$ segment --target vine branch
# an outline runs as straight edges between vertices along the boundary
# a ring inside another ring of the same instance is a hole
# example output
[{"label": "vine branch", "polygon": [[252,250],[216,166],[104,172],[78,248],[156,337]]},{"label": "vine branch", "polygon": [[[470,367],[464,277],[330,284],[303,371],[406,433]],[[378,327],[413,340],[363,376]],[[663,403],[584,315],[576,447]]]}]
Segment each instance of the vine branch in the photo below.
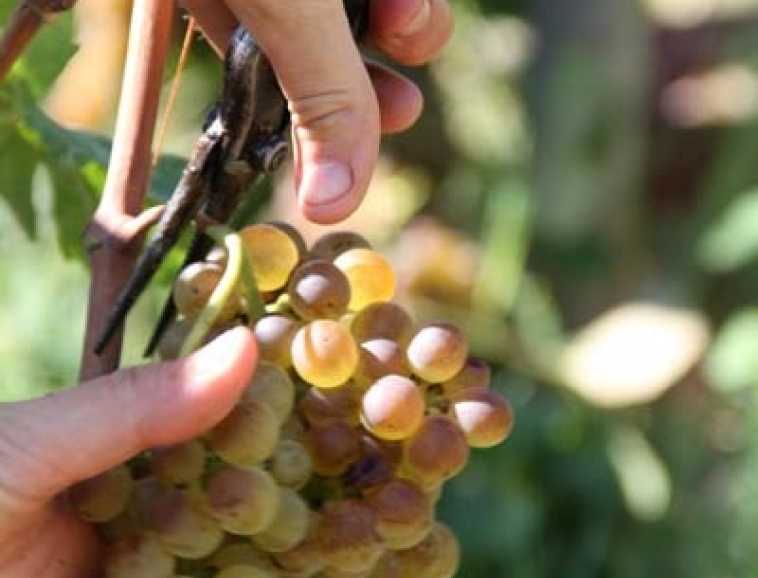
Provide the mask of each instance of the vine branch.
[{"label": "vine branch", "polygon": [[170,42],[171,26],[175,11],[175,2],[166,0],[134,0],[128,50],[111,157],[105,186],[100,203],[86,231],[91,269],[91,281],[85,335],[80,374],[81,381],[115,371],[119,364],[123,334],[117,335],[101,355],[94,354],[94,345],[121,288],[129,276],[140,249],[146,228],[160,216],[157,210],[141,213],[150,175],[152,138],[155,129],[162,77]]},{"label": "vine branch", "polygon": [[10,18],[0,41],[0,81],[2,81],[17,59],[45,22],[55,14],[70,9],[78,0],[22,0],[18,5]]}]

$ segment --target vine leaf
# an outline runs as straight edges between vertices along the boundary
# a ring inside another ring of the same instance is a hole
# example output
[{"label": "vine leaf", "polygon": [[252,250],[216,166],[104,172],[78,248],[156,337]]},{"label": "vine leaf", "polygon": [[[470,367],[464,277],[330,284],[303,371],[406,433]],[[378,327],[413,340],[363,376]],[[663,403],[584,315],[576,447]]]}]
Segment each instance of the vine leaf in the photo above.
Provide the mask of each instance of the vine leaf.
[{"label": "vine leaf", "polygon": [[[31,194],[32,188],[32,180],[35,168],[40,159],[33,153],[28,154],[0,155],[0,196],[6,200],[19,223],[30,238],[36,238],[37,232],[37,222]],[[16,151],[24,149],[25,143],[17,134],[0,132],[0,151]]]},{"label": "vine leaf", "polygon": [[[64,128],[51,119],[35,104],[35,100],[26,83],[16,77],[0,89],[0,146],[3,154],[0,158],[0,196],[6,200],[25,232],[33,239],[36,233],[36,215],[31,199],[31,179],[37,164],[48,167],[54,190],[54,212],[61,250],[66,257],[83,258],[82,233],[94,210],[105,182],[106,171],[111,149],[111,141],[103,136]],[[165,154],[160,160],[152,176],[148,199],[149,203],[164,203],[169,198],[187,161],[179,157]]]}]

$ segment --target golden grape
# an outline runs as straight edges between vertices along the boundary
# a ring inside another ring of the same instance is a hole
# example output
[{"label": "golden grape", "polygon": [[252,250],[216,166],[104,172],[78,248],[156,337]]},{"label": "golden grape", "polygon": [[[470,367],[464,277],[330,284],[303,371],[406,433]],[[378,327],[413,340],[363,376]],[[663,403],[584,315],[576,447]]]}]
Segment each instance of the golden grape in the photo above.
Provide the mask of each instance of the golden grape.
[{"label": "golden grape", "polygon": [[389,440],[402,440],[411,436],[419,427],[424,417],[425,401],[420,389],[411,379],[397,375],[387,375],[374,383],[363,396],[361,417],[364,427],[380,439]]},{"label": "golden grape", "polygon": [[276,290],[285,286],[292,272],[300,259],[298,248],[290,236],[275,226],[266,224],[254,224],[244,228],[239,233],[251,263],[256,282],[260,291],[267,292]]},{"label": "golden grape", "polygon": [[331,320],[318,320],[310,323],[299,330],[292,344],[292,359],[294,367],[301,378],[309,383],[318,387],[328,388],[337,387],[347,382],[355,371],[358,363],[358,354],[356,345],[349,331],[338,322]]},{"label": "golden grape", "polygon": [[346,276],[349,282],[351,295],[349,305],[349,309],[353,311],[359,311],[373,303],[389,301],[394,296],[396,285],[395,274],[390,265],[384,257],[373,250],[357,248],[347,251],[335,259],[334,263]]}]

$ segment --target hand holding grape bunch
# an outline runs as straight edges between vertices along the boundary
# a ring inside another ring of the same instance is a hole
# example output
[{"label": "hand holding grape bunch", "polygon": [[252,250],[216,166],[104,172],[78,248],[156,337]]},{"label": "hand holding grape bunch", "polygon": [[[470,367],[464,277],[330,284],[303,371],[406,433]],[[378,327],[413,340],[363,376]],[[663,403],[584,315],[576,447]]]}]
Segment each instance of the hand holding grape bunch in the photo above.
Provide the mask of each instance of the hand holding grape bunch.
[{"label": "hand holding grape bunch", "polygon": [[455,326],[440,322],[416,327],[403,308],[391,302],[396,283],[392,267],[355,233],[327,233],[309,249],[294,228],[277,223],[250,225],[238,233],[210,231],[230,248],[212,253],[210,261],[187,266],[174,284],[174,300],[180,315],[159,346],[160,355],[171,359],[193,342],[199,328],[210,335],[236,324],[249,324],[253,311],[242,281],[227,285],[245,255],[250,260],[255,286],[265,289],[266,307],[252,323],[261,358],[238,402],[225,418],[197,439],[152,449],[136,459],[73,487],[68,501],[83,519],[97,523],[107,543],[105,578],[172,578],[177,575],[196,578],[342,578],[453,578],[460,556],[457,539],[433,514],[444,483],[464,469],[471,447],[487,448],[505,440],[514,422],[509,402],[489,387],[489,369],[483,362],[468,357],[467,339]]},{"label": "hand holding grape bunch", "polygon": [[[179,443],[197,436],[228,415],[250,380],[256,361],[256,343],[248,329],[240,328],[227,333],[191,357],[168,363],[127,370],[39,400],[0,406],[0,567],[4,578],[43,576],[50,578],[76,578],[94,575],[100,559],[100,544],[92,527],[76,518],[58,496],[68,486],[101,473],[148,448]],[[294,106],[298,162],[299,199],[308,218],[329,222],[341,219],[357,205],[366,186],[375,160],[379,131],[393,132],[410,126],[420,111],[421,96],[416,88],[387,70],[371,67],[369,85],[352,44],[345,42],[338,46],[323,42],[323,38],[346,39],[350,34],[340,21],[317,13],[334,9],[329,1],[306,15],[284,3],[228,1],[229,5],[244,23],[268,29],[261,37]],[[384,0],[372,6],[372,43],[404,64],[420,64],[434,56],[449,37],[451,22],[449,8],[444,0]],[[280,440],[272,457],[273,468],[295,488],[300,482],[290,466],[303,456],[297,445]],[[154,459],[157,477],[162,465],[197,454],[196,444]],[[184,499],[172,495],[155,512],[183,511]],[[288,531],[274,525],[267,543],[284,543]],[[311,28],[316,23],[335,30],[320,30],[319,35],[291,34],[286,31]],[[179,473],[169,464],[166,475],[192,476],[191,467]],[[126,478],[118,469],[107,475],[117,485]],[[292,512],[299,511],[292,497],[279,500]],[[445,531],[434,532],[444,542]],[[297,554],[287,562],[297,566]],[[318,99],[308,98],[314,94],[327,95]],[[274,327],[272,333],[288,330]],[[373,371],[365,361],[366,372]]]}]

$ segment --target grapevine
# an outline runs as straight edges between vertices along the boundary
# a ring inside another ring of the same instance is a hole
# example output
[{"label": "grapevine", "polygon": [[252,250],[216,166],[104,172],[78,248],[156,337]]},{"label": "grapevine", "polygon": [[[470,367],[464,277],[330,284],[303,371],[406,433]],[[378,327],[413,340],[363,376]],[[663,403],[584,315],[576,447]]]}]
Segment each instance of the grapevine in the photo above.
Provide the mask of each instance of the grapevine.
[{"label": "grapevine", "polygon": [[[188,266],[175,283],[174,296],[180,315],[160,345],[163,358],[176,357],[175,334],[185,335],[180,352],[192,351],[208,337],[235,324],[250,324],[259,342],[262,360],[233,412],[201,438],[170,448],[156,448],[130,463],[73,488],[69,499],[83,518],[97,523],[109,543],[106,576],[116,578],[170,578],[174,576],[260,578],[290,577],[451,578],[458,568],[460,549],[455,536],[433,513],[444,484],[464,469],[472,448],[492,447],[509,436],[514,416],[507,400],[489,387],[489,368],[480,360],[467,357],[466,337],[451,324],[437,323],[414,327],[408,312],[389,300],[395,292],[395,275],[386,260],[362,239],[323,250],[335,237],[319,239],[309,252],[296,232],[276,224],[255,224],[236,232],[221,228],[210,231],[219,244],[208,261]],[[267,305],[261,310],[260,284],[264,284]],[[271,259],[272,255],[296,257]]]},{"label": "grapevine", "polygon": [[[490,374],[486,364],[470,357],[465,334],[447,322],[416,326],[410,314],[393,301],[397,284],[390,262],[356,232],[327,233],[309,248],[296,229],[285,223],[253,224],[236,231],[226,226],[244,191],[259,173],[271,172],[282,162],[288,117],[273,73],[250,33],[239,27],[229,43],[224,16],[215,17],[198,3],[185,3],[219,53],[231,44],[222,102],[198,142],[170,204],[140,212],[147,183],[160,88],[175,7],[173,1],[135,0],[127,64],[109,171],[101,201],[86,233],[93,274],[81,377],[88,380],[118,367],[123,317],[198,206],[212,226],[197,218],[198,236],[175,283],[157,349],[163,360],[187,355],[228,328],[243,324],[253,329],[262,359],[233,411],[203,436],[174,446],[154,448],[128,462],[71,488],[67,501],[83,520],[95,524],[105,544],[104,577],[114,578],[453,578],[460,563],[460,547],[454,533],[434,516],[444,484],[464,470],[472,448],[488,448],[506,440],[514,424],[508,400],[489,388]],[[48,14],[71,7],[75,1],[22,2],[0,48],[0,78]],[[257,104],[267,93],[270,127],[257,118],[228,117],[231,101]],[[364,25],[359,1],[346,3],[353,32],[358,37]],[[136,260],[146,228],[159,222],[158,240]],[[212,188],[216,196],[201,197]]]}]

